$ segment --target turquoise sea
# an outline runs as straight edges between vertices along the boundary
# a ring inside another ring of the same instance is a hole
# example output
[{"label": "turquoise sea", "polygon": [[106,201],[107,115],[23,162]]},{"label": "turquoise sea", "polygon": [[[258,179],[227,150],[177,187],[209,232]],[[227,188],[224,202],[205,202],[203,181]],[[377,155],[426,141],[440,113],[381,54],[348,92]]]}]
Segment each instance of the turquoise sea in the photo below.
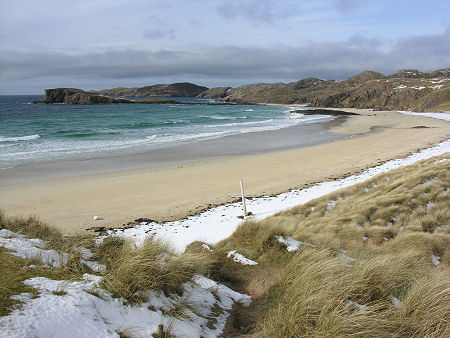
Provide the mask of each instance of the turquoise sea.
[{"label": "turquoise sea", "polygon": [[[34,100],[44,99],[42,96],[0,96],[0,168],[10,168],[23,164],[73,159],[83,159],[122,154],[138,153],[153,149],[243,133],[280,129],[292,126],[329,119],[325,116],[306,116],[290,113],[288,108],[280,106],[246,105],[197,105],[179,104],[175,105],[163,104],[135,105],[131,104],[109,105],[99,105],[29,104]],[[210,102],[206,99],[180,98],[173,99],[185,102]]]}]

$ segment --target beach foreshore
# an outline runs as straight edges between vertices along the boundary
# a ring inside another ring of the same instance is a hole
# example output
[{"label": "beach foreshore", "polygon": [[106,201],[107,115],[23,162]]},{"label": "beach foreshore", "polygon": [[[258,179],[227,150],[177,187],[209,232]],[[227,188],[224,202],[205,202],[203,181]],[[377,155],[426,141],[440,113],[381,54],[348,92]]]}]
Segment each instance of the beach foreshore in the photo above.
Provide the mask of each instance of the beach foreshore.
[{"label": "beach foreshore", "polygon": [[[60,229],[66,234],[77,234],[92,226],[119,227],[137,218],[143,217],[159,221],[178,220],[197,213],[206,208],[231,202],[239,198],[239,178],[244,179],[247,196],[274,195],[296,188],[304,187],[314,183],[338,178],[359,172],[368,167],[423,149],[450,137],[450,122],[425,117],[405,115],[395,112],[345,109],[362,115],[347,118],[344,122],[329,126],[330,138],[304,145],[297,149],[295,144],[284,148],[280,145],[266,147],[266,152],[250,149],[246,155],[237,155],[230,150],[247,139],[258,136],[256,143],[269,141],[269,134],[250,133],[239,141],[227,141],[215,140],[217,146],[223,146],[228,152],[219,157],[208,156],[204,159],[189,161],[187,157],[178,162],[168,161],[157,165],[124,170],[117,164],[116,171],[102,172],[83,172],[68,168],[65,177],[46,178],[41,175],[39,180],[33,180],[33,172],[29,172],[28,182],[12,184],[17,177],[13,170],[10,175],[2,173],[0,191],[0,208],[10,216],[21,216],[36,215],[42,220]],[[279,132],[276,137],[301,137],[289,131],[284,134]],[[104,219],[94,221],[94,215]]]}]

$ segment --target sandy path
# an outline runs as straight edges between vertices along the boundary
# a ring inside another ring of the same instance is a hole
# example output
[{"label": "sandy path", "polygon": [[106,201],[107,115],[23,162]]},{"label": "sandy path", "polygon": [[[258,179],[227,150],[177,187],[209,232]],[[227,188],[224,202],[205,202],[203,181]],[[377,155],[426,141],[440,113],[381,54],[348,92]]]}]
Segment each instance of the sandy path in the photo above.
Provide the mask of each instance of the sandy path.
[{"label": "sandy path", "polygon": [[[0,187],[0,207],[9,215],[35,215],[71,235],[91,226],[118,226],[139,217],[146,217],[157,220],[175,220],[197,212],[211,204],[215,205],[232,201],[239,196],[239,178],[244,178],[247,195],[275,194],[316,182],[355,173],[366,167],[394,158],[402,156],[450,137],[450,123],[430,118],[403,115],[395,112],[375,112],[358,110],[363,116],[349,118],[347,122],[331,131],[354,136],[346,139],[310,147],[256,155],[240,156],[144,169],[48,180]],[[101,221],[93,221],[95,214],[105,218]],[[426,126],[431,128],[412,128],[417,126]]]}]

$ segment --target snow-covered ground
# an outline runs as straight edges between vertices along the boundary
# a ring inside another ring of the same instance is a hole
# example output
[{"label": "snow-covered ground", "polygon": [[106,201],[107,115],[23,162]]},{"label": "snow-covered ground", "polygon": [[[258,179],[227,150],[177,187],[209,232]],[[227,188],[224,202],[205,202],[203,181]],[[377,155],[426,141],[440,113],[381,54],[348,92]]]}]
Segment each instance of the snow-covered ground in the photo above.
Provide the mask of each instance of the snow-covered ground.
[{"label": "snow-covered ground", "polygon": [[144,303],[131,305],[122,299],[113,298],[111,294],[97,286],[102,277],[85,274],[84,281],[74,282],[52,280],[44,277],[35,277],[24,281],[26,285],[36,288],[39,292],[39,298],[25,292],[13,298],[23,301],[22,307],[16,309],[8,316],[0,317],[0,337],[117,337],[121,334],[133,337],[149,337],[158,331],[159,325],[163,325],[164,330],[178,337],[216,337],[222,333],[230,310],[236,301],[248,307],[251,297],[236,292],[203,276],[197,275],[192,280],[182,285],[183,291],[182,295],[173,294],[166,297],[162,292],[148,291],[149,301]]},{"label": "snow-covered ground", "polygon": [[433,118],[438,119],[449,121],[450,121],[450,114],[446,113],[423,113],[407,111],[397,111],[400,113],[408,115],[416,116],[420,116]]},{"label": "snow-covered ground", "polygon": [[[210,209],[202,213],[180,221],[161,223],[148,223],[144,222],[137,226],[129,229],[115,231],[113,236],[121,236],[135,239],[138,244],[143,242],[147,236],[154,235],[172,242],[177,251],[182,252],[189,243],[198,240],[213,244],[230,236],[243,221],[237,217],[243,214],[241,203],[237,202]],[[247,210],[251,211],[255,220],[260,220],[276,213],[304,203],[332,192],[367,180],[381,173],[397,168],[409,165],[421,160],[444,154],[450,151],[450,139],[427,149],[420,151],[402,159],[391,160],[381,165],[370,168],[359,174],[333,181],[323,182],[311,187],[299,190],[294,190],[271,197],[261,197],[246,200]]]},{"label": "snow-covered ground", "polygon": [[6,229],[0,229],[0,246],[8,250],[11,255],[17,256],[23,258],[38,259],[47,266],[58,267],[63,263],[64,265],[67,261],[69,256],[66,252],[61,254],[55,250],[45,250],[46,242],[39,239],[27,239],[24,235],[18,234]]}]

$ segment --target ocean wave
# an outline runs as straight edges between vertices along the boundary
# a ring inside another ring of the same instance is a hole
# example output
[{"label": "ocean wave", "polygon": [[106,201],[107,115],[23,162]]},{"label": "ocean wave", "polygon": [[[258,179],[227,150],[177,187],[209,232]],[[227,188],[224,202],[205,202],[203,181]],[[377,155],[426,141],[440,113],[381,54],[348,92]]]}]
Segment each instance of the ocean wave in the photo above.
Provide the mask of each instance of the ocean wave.
[{"label": "ocean wave", "polygon": [[241,119],[245,119],[248,117],[246,116],[224,116],[212,115],[210,116],[203,116],[201,117],[205,117],[216,120],[232,120]]},{"label": "ocean wave", "polygon": [[299,119],[304,117],[304,114],[298,113],[289,113],[291,114],[287,117],[290,119]]},{"label": "ocean wave", "polygon": [[23,141],[27,141],[34,140],[40,138],[40,135],[35,134],[33,135],[22,136],[16,137],[4,137],[0,136],[0,142],[12,142]]}]

